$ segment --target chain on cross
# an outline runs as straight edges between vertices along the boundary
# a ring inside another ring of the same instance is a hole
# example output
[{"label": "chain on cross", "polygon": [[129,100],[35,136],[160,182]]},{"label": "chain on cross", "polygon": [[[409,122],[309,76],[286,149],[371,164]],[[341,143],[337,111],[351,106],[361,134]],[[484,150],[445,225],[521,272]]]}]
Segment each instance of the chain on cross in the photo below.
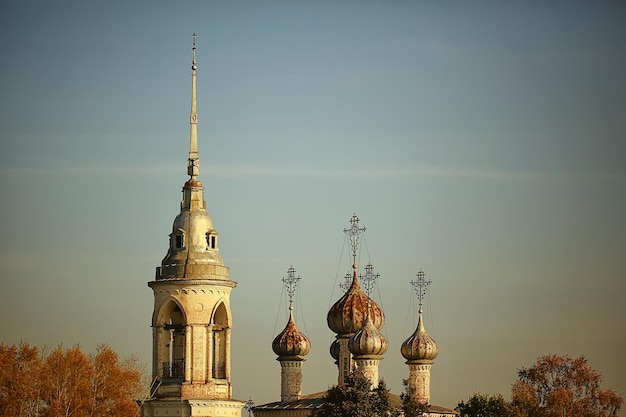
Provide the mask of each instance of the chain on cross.
[{"label": "chain on cross", "polygon": [[420,309],[423,304],[423,300],[426,293],[428,286],[433,282],[430,280],[425,280],[425,274],[421,269],[416,275],[418,279],[414,281],[409,281],[414,288],[416,292]]},{"label": "chain on cross", "polygon": [[282,278],[282,282],[284,283],[289,299],[290,308],[291,308],[296,290],[297,285],[301,278],[300,276],[295,276],[295,269],[291,265],[287,272],[287,278]]}]

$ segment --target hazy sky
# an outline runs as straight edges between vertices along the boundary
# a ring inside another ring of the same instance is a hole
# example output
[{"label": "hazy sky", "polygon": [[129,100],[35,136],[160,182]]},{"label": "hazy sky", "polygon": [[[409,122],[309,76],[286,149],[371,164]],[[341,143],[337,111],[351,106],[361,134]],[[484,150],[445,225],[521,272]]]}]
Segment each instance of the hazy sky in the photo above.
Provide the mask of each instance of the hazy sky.
[{"label": "hazy sky", "polygon": [[441,349],[432,371],[432,402],[450,407],[477,391],[509,395],[518,368],[547,353],[583,355],[605,376],[604,385],[626,394],[626,103],[626,5],[616,2],[375,2],[295,1],[273,2],[1,2],[0,6],[0,222],[4,237],[0,242],[1,342],[73,346],[79,342],[88,352],[104,341],[125,356],[133,353],[150,362],[153,294],[146,284],[166,253],[172,221],[177,214],[185,180],[189,136],[191,33],[197,32],[200,179],[205,183],[207,207],[220,234],[220,251],[238,286],[231,295],[233,319],[232,368],[235,397],[262,403],[280,399],[280,367],[271,349],[271,341],[287,322],[280,281],[292,264],[301,278],[297,322],[313,343],[304,369],[304,393],[320,391],[336,383],[338,373],[327,351],[334,336],[326,325],[326,310],[340,295],[338,285],[350,266],[341,256],[347,222],[355,211],[368,231],[360,263],[371,261],[380,276],[376,297],[386,312],[385,332],[391,344],[379,371],[396,394],[408,372],[399,346],[415,329],[414,297],[409,282],[421,267],[432,281],[426,309],[427,328]]}]

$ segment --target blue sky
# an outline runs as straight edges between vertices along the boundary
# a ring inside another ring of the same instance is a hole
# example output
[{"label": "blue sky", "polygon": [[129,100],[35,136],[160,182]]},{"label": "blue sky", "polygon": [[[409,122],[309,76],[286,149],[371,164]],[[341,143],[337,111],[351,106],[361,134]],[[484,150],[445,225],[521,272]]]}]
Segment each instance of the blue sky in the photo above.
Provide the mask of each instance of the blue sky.
[{"label": "blue sky", "polygon": [[135,353],[147,363],[150,359],[152,295],[147,285],[163,257],[185,179],[189,134],[191,33],[198,32],[199,153],[208,209],[220,234],[220,251],[238,286],[232,293],[234,396],[260,403],[279,399],[280,370],[270,344],[287,320],[280,280],[292,264],[301,278],[297,322],[313,342],[304,370],[304,392],[321,391],[336,382],[336,370],[327,351],[333,337],[325,322],[326,310],[339,297],[338,286],[350,263],[341,257],[345,227],[355,211],[367,229],[361,265],[370,260],[380,276],[377,293],[387,317],[385,329],[391,344],[379,372],[396,393],[409,373],[398,348],[415,327],[414,299],[409,283],[421,267],[433,282],[426,307],[427,328],[439,343],[441,353],[432,369],[432,402],[451,407],[476,391],[509,393],[517,371],[543,353],[582,354],[605,376],[605,385],[626,393],[625,279],[626,197],[625,131],[626,7],[618,2],[589,3],[407,2],[4,2],[0,6],[0,87],[0,214],[5,238],[0,245],[0,274],[5,296],[0,306],[2,343],[81,344],[87,351],[104,341],[123,354]]}]

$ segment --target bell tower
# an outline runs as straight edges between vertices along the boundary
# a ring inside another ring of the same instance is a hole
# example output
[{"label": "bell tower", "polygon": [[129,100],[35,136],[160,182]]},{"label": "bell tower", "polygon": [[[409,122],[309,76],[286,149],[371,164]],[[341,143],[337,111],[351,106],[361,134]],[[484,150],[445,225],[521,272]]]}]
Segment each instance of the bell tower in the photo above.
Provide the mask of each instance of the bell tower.
[{"label": "bell tower", "polygon": [[218,234],[206,209],[203,185],[198,179],[200,169],[197,138],[196,85],[196,36],[194,32],[193,39],[192,79],[189,156],[187,163],[188,179],[183,186],[180,210],[173,223],[167,254],[156,269],[155,279],[147,283],[154,293],[154,308],[152,318],[153,350],[152,367],[153,386],[150,399],[141,405],[142,417],[163,416],[239,417],[245,402],[232,399],[230,344],[231,340],[232,318],[230,306],[230,294],[236,283],[230,280],[229,271],[219,253]]}]

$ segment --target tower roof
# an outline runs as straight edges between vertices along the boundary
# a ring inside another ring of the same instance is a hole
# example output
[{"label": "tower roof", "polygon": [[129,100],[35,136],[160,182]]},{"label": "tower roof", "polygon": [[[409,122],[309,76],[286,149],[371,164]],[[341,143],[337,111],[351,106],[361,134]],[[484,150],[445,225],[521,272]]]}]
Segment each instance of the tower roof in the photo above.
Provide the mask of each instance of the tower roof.
[{"label": "tower roof", "polygon": [[196,104],[196,36],[194,32],[192,50],[193,54],[191,67],[192,71],[189,155],[187,162],[187,173],[190,178],[185,182],[182,190],[183,196],[180,206],[180,212],[174,219],[168,252],[162,261],[161,267],[157,269],[157,280],[170,279],[209,279],[229,280],[228,273],[219,252],[217,241],[218,233],[211,218],[207,212],[203,185],[198,179],[200,168],[198,152],[197,127],[198,120]]},{"label": "tower roof", "polygon": [[282,361],[295,360],[304,361],[304,356],[309,353],[311,346],[310,342],[306,335],[299,330],[296,325],[293,316],[293,302],[300,276],[297,276],[294,269],[292,265],[287,271],[287,277],[282,279],[285,288],[289,299],[289,317],[288,322],[283,331],[276,336],[272,343],[272,349],[278,356],[277,360]]},{"label": "tower roof", "polygon": [[388,350],[388,341],[376,327],[368,315],[363,327],[356,332],[350,339],[348,343],[348,349],[357,359],[360,357],[380,357]]},{"label": "tower roof", "polygon": [[422,308],[423,300],[428,288],[432,281],[425,279],[425,274],[421,269],[416,275],[418,279],[410,282],[416,292],[419,305],[418,325],[415,331],[408,339],[404,341],[401,347],[401,353],[409,362],[413,361],[420,362],[431,362],[438,356],[438,346],[434,339],[430,337],[427,333],[423,323],[423,312]]},{"label": "tower roof", "polygon": [[378,329],[382,328],[384,321],[384,314],[380,306],[368,297],[359,285],[357,278],[356,269],[353,273],[353,279],[351,285],[346,292],[330,309],[327,315],[327,323],[329,328],[334,332],[341,335],[353,334],[362,328],[368,316],[374,326]]},{"label": "tower roof", "polygon": [[[359,239],[367,228],[358,226],[359,220],[355,213],[350,219],[351,227],[343,230],[349,240],[352,251],[352,281],[345,293],[330,309],[327,314],[327,325],[334,332],[339,335],[351,335],[361,329],[365,323],[366,317],[369,316],[374,326],[378,329],[382,328],[384,321],[384,314],[382,310],[360,287],[357,277],[357,249],[359,245]],[[366,284],[369,292],[369,287],[378,276],[371,274],[373,268],[369,263],[366,268],[367,272],[366,276],[361,278],[366,279]]]},{"label": "tower roof", "polygon": [[408,339],[404,341],[401,347],[401,354],[409,361],[432,361],[438,356],[438,346],[434,339],[429,336],[426,331],[423,323],[422,310],[420,307],[419,313],[418,324],[415,331]]},{"label": "tower roof", "polygon": [[293,312],[291,306],[290,307],[289,320],[284,330],[275,337],[272,343],[272,349],[278,356],[277,360],[304,360],[304,356],[309,353],[311,346],[310,342],[306,335],[298,329],[293,318]]}]

